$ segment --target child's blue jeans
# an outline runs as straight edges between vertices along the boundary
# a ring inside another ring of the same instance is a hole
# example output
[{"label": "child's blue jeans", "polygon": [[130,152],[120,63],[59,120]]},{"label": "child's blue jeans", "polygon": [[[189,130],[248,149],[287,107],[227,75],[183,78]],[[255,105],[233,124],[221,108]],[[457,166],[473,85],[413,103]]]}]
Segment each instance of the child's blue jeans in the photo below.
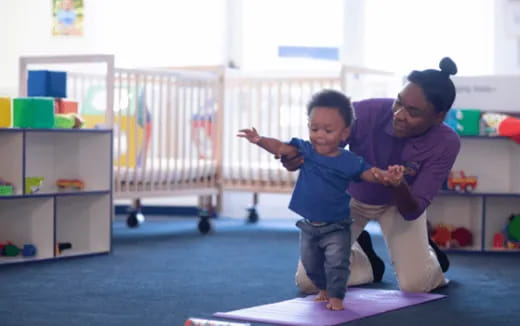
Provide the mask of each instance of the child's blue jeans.
[{"label": "child's blue jeans", "polygon": [[302,219],[295,224],[301,230],[300,237],[300,248],[301,260],[307,274],[310,279],[318,289],[327,291],[328,296],[343,299],[346,291],[346,285],[350,270],[349,270],[351,242],[351,234],[350,227],[351,221],[343,221],[324,224],[326,225],[313,225],[309,221]]}]

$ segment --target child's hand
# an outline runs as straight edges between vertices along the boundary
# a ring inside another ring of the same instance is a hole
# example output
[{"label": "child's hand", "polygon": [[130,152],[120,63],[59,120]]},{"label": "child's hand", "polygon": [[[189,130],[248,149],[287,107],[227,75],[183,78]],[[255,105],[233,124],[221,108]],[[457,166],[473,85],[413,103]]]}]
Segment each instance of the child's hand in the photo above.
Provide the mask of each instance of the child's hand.
[{"label": "child's hand", "polygon": [[254,127],[250,128],[252,129],[243,129],[239,130],[239,134],[236,135],[239,137],[245,138],[249,141],[254,144],[256,144],[260,141],[261,137],[258,133]]},{"label": "child's hand", "polygon": [[387,174],[386,178],[387,178],[389,184],[388,185],[396,187],[400,185],[403,179],[404,175],[404,170],[405,170],[404,166],[400,165],[392,165],[388,167]]},{"label": "child's hand", "polygon": [[372,168],[372,172],[376,180],[383,185],[388,186],[396,187],[400,185],[403,179],[404,171],[404,167],[400,165],[393,165],[388,167],[388,170],[383,170],[376,168]]}]

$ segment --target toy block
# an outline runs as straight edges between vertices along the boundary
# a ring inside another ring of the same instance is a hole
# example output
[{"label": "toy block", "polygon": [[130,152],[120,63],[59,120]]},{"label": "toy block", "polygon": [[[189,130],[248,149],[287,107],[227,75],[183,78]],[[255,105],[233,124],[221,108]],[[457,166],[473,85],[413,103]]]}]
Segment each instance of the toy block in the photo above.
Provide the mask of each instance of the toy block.
[{"label": "toy block", "polygon": [[56,113],[59,114],[64,114],[73,113],[77,114],[78,112],[78,102],[74,101],[57,98],[55,104],[56,102]]},{"label": "toy block", "polygon": [[54,128],[54,100],[51,98],[15,98],[13,101],[13,126],[20,128]]},{"label": "toy block", "polygon": [[0,97],[0,128],[6,128],[11,127],[11,118],[12,114],[11,111],[11,99],[9,98],[4,97]]},{"label": "toy block", "polygon": [[39,70],[30,70],[28,73],[28,96],[54,97],[55,98],[66,98],[67,76],[66,72],[57,71]]},{"label": "toy block", "polygon": [[454,111],[457,123],[456,131],[461,135],[480,135],[480,125],[481,111],[474,109],[451,109]]}]

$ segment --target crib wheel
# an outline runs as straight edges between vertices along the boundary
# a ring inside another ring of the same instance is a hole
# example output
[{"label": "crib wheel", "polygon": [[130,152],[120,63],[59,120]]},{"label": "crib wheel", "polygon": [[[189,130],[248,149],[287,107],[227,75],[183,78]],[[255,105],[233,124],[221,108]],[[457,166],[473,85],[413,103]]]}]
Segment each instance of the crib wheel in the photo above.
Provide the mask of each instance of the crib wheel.
[{"label": "crib wheel", "polygon": [[201,217],[199,222],[198,224],[198,228],[201,234],[208,234],[211,230],[211,223],[210,223],[208,218],[206,217]]},{"label": "crib wheel", "polygon": [[132,211],[127,218],[126,222],[128,227],[133,228],[137,227],[142,223],[143,223],[145,219],[143,214],[138,210],[134,210],[136,211]]},{"label": "crib wheel", "polygon": [[259,216],[257,212],[255,207],[253,207],[248,209],[249,212],[247,222],[253,224],[258,222],[259,218]]}]

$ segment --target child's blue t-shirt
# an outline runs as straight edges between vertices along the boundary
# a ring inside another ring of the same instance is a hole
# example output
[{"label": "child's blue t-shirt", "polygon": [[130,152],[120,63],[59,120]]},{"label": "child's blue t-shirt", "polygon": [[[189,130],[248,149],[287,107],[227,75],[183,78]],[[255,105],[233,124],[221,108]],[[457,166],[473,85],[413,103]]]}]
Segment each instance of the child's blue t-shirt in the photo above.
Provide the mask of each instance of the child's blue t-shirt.
[{"label": "child's blue t-shirt", "polygon": [[292,138],[289,144],[298,148],[304,158],[304,162],[300,169],[298,178],[290,200],[289,208],[296,213],[309,220],[320,222],[333,222],[351,219],[349,203],[350,197],[347,191],[350,180],[360,181],[360,175],[370,167],[364,159],[349,151],[342,149],[339,155],[334,157],[323,156],[317,153],[312,147],[311,142],[296,138]]}]

